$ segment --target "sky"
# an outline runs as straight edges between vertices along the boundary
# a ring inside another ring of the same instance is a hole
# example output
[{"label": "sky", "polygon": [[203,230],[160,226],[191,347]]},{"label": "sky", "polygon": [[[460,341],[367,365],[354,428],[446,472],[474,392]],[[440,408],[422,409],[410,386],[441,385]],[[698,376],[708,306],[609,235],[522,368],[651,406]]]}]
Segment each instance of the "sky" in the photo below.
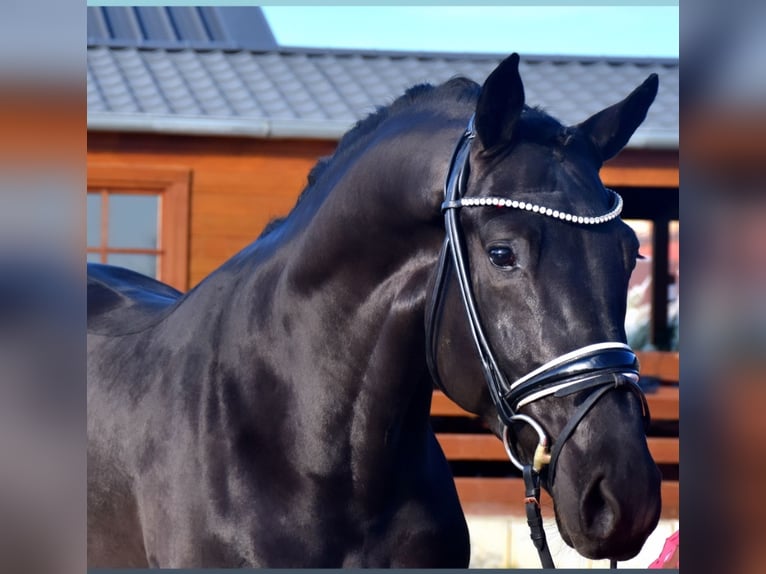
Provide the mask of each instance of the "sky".
[{"label": "sky", "polygon": [[550,55],[653,57],[678,57],[679,29],[679,6],[660,6],[339,6],[305,6],[299,7],[267,6],[263,9],[278,43],[288,46],[446,52],[471,52],[504,54],[516,51],[523,55]]}]

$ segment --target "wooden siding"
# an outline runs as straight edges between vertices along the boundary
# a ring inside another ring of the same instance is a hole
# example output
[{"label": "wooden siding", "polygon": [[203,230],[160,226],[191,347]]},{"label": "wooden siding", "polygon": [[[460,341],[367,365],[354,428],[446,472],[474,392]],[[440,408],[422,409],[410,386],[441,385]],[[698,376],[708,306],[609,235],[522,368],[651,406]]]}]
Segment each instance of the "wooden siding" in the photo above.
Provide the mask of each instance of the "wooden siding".
[{"label": "wooden siding", "polygon": [[167,167],[188,169],[191,173],[191,202],[188,288],[194,286],[226,260],[255,239],[270,220],[288,213],[305,185],[308,173],[319,157],[332,153],[336,142],[301,140],[260,140],[241,138],[218,138],[124,134],[90,133],[88,144],[88,167],[104,165],[132,167]]},{"label": "wooden siding", "polygon": [[638,187],[679,188],[679,157],[678,150],[643,150],[627,149],[605,164],[601,170],[600,175],[605,185],[609,187]]}]

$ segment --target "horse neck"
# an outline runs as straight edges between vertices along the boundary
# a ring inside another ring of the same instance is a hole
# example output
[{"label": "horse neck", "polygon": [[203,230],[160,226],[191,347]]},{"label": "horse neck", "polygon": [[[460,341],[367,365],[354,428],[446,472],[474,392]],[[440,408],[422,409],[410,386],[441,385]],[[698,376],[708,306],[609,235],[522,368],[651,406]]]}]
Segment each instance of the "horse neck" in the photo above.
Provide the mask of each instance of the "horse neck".
[{"label": "horse neck", "polygon": [[[425,361],[424,317],[427,288],[434,272],[443,233],[439,208],[443,178],[462,122],[437,136],[423,128],[379,138],[344,169],[331,165],[325,176],[332,185],[332,190],[315,189],[314,197],[306,196],[286,222],[288,234],[296,221],[303,225],[305,217],[300,210],[316,212],[306,226],[264,264],[245,291],[261,296],[260,310],[248,309],[230,314],[238,321],[259,315],[237,332],[248,332],[252,356],[272,363],[268,368],[301,397],[311,397],[301,424],[327,425],[328,416],[337,419],[336,424],[350,425],[369,438],[380,434],[380,449],[406,424],[409,435],[418,424],[426,434],[432,386]],[[380,460],[386,460],[386,452],[380,452]]]},{"label": "horse neck", "polygon": [[463,121],[456,121],[438,135],[424,128],[377,139],[343,165],[330,166],[280,227],[238,254],[191,292],[173,318],[175,339],[213,358],[200,396],[218,397],[220,412],[242,413],[225,418],[232,424],[256,426],[277,416],[284,429],[300,429],[300,440],[293,448],[304,472],[322,475],[354,469],[353,483],[363,483],[373,501],[395,469],[420,464],[428,458],[423,452],[432,442],[428,413],[432,387],[425,360],[425,300],[444,234],[439,209],[442,182]]},{"label": "horse neck", "polygon": [[[398,132],[394,130],[370,141],[346,166],[332,166],[327,179],[333,186],[316,210],[316,214],[286,258],[281,284],[281,300],[275,302],[277,309],[301,302],[301,316],[315,318],[318,332],[333,332],[343,344],[342,354],[368,357],[384,348],[393,355],[411,347],[422,348],[426,287],[433,272],[443,236],[440,213],[441,187],[455,138],[450,130],[436,137],[433,128],[402,123],[410,128]],[[352,386],[365,377],[358,371],[355,376],[340,377]],[[396,358],[400,363],[406,358],[422,362],[422,357],[411,357],[406,352]]]}]

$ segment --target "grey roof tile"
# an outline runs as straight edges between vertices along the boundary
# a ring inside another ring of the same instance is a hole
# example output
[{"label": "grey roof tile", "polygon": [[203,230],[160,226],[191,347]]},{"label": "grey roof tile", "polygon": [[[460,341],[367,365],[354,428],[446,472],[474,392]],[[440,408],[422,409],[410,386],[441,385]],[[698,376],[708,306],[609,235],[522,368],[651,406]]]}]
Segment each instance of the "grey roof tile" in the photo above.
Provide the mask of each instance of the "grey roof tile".
[{"label": "grey roof tile", "polygon": [[277,43],[262,12],[259,7],[175,6],[168,7],[156,6],[133,7],[129,6],[89,6],[87,10],[87,24],[88,46],[95,46],[163,48],[226,49],[271,50],[277,49]]},{"label": "grey roof tile", "polygon": [[[130,115],[130,129],[167,129],[195,132],[195,124],[209,123],[201,132],[214,134],[217,124],[224,133],[245,133],[254,125],[253,133],[262,134],[263,128],[278,136],[278,126],[288,126],[289,135],[309,137],[338,137],[361,117],[390,102],[412,85],[427,82],[437,84],[461,74],[481,83],[503,57],[492,55],[482,56],[334,51],[290,50],[258,52],[251,51],[138,49],[91,46],[88,50],[88,86],[89,126],[93,129],[109,129],[110,119]],[[529,103],[542,107],[565,123],[576,123],[625,96],[652,72],[660,74],[660,94],[635,139],[643,145],[678,146],[678,60],[629,60],[625,59],[522,57],[521,70]],[[183,116],[186,123],[158,122],[165,128],[158,128],[157,120]]]}]

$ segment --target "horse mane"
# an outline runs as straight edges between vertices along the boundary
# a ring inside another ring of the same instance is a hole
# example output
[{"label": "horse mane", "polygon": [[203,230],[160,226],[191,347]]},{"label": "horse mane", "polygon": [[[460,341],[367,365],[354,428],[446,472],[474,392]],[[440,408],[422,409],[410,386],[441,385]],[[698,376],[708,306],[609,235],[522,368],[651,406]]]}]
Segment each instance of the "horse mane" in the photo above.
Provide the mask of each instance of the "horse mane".
[{"label": "horse mane", "polygon": [[[357,122],[353,127],[342,136],[333,154],[320,158],[307,175],[307,184],[296,201],[296,206],[307,196],[326,172],[328,167],[341,158],[345,157],[364,144],[368,138],[381,124],[405,110],[410,110],[414,106],[425,106],[435,104],[475,102],[480,92],[480,85],[464,77],[455,77],[437,86],[427,83],[418,84],[409,88],[400,96],[387,106],[379,106],[376,110]],[[286,217],[271,219],[259,237],[264,237],[278,228],[285,221]]]}]

